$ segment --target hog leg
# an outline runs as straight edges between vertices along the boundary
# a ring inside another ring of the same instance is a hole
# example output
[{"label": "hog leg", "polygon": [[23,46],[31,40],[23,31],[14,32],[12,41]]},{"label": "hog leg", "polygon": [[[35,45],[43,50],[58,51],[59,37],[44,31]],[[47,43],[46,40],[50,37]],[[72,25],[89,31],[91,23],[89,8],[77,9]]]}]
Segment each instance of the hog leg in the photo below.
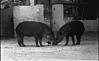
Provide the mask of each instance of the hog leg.
[{"label": "hog leg", "polygon": [[39,47],[38,42],[38,38],[36,37],[35,36],[36,47]]},{"label": "hog leg", "polygon": [[40,32],[38,36],[40,46],[43,47],[42,42],[42,34]]},{"label": "hog leg", "polygon": [[23,42],[23,38],[19,37],[18,39],[18,43],[20,47],[21,47],[25,46]]},{"label": "hog leg", "polygon": [[69,35],[66,36],[66,41],[65,45],[68,45],[69,37]]},{"label": "hog leg", "polygon": [[41,47],[43,47],[42,42],[42,38],[43,37],[39,38],[39,43]]},{"label": "hog leg", "polygon": [[19,36],[17,37],[18,45],[21,47],[22,46],[21,42],[21,38]]},{"label": "hog leg", "polygon": [[17,35],[17,39],[19,40],[17,40],[20,47],[25,46],[23,43],[23,37],[19,35]]},{"label": "hog leg", "polygon": [[71,45],[75,45],[75,42],[74,35],[71,36],[73,44]]},{"label": "hog leg", "polygon": [[25,38],[22,36],[21,37],[21,43],[23,47],[25,46],[24,43],[23,39]]},{"label": "hog leg", "polygon": [[77,41],[76,45],[80,45],[81,37],[83,35],[80,34],[78,34],[76,35]]}]

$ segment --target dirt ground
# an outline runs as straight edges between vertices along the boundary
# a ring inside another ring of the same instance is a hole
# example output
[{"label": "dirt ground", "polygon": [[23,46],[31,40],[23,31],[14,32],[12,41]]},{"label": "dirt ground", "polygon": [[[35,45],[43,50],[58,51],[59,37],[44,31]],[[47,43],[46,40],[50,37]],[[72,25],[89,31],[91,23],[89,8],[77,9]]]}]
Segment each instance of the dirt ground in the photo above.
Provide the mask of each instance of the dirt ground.
[{"label": "dirt ground", "polygon": [[83,35],[81,45],[77,45],[73,46],[71,45],[72,43],[70,38],[69,45],[67,46],[63,46],[65,43],[64,44],[65,40],[65,39],[60,43],[56,46],[48,46],[44,40],[45,40],[47,39],[43,39],[43,43],[44,47],[36,47],[35,45],[35,41],[32,41],[35,39],[32,37],[25,37],[24,40],[25,45],[27,45],[27,47],[19,47],[17,43],[17,40],[15,39],[5,39],[1,40],[1,61],[78,61],[76,60],[81,61],[98,61],[98,36],[96,32],[92,33],[88,32],[90,33],[86,33]]}]

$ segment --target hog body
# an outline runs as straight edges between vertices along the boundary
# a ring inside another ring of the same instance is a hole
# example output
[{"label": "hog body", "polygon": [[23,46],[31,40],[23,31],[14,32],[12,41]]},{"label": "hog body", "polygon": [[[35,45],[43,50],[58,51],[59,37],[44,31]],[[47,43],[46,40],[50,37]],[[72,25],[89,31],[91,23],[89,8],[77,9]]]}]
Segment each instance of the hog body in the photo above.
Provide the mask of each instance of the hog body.
[{"label": "hog body", "polygon": [[[83,23],[77,20],[73,21],[67,23],[60,28],[56,35],[56,44],[55,42],[52,44],[56,45],[63,40],[64,37],[66,37],[66,41],[65,45],[68,45],[69,37],[73,38],[72,39],[73,45],[76,45],[74,44],[79,45],[80,45],[82,34],[83,36],[84,29],[85,31],[84,24]],[[75,37],[76,36],[77,40],[76,44],[75,42],[74,35]]]},{"label": "hog body", "polygon": [[54,34],[51,29],[51,28],[46,25],[46,24],[39,22],[30,21],[26,21],[21,23],[16,27],[17,40],[20,47],[21,46],[25,46],[23,40],[24,36],[30,37],[33,36],[35,38],[36,46],[40,46],[37,44],[39,43],[41,47],[42,45],[43,47],[42,42],[42,36],[43,38],[46,33],[46,37],[48,34],[50,36],[49,39],[52,40],[54,39]]}]

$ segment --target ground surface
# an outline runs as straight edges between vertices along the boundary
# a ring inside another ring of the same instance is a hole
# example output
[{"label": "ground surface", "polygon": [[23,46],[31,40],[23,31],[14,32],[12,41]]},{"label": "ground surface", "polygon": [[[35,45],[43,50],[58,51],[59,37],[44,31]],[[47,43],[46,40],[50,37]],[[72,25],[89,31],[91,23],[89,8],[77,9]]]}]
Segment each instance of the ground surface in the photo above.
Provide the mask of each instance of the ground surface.
[{"label": "ground surface", "polygon": [[[65,41],[65,38],[60,44],[56,46],[47,46],[47,45],[44,41],[43,44],[44,45],[46,46],[42,47],[35,47],[35,42],[33,40],[35,39],[26,37],[25,36],[24,43],[29,46],[25,47],[19,47],[17,43],[16,39],[11,39],[1,40],[1,61],[73,61],[71,60],[75,61],[78,60],[83,61],[87,60],[88,61],[98,61],[98,38],[97,33],[87,33],[83,35],[81,45],[72,46],[69,44],[73,43],[71,42],[71,38],[68,46],[63,46],[63,45]],[[45,40],[44,38],[43,40]]]}]

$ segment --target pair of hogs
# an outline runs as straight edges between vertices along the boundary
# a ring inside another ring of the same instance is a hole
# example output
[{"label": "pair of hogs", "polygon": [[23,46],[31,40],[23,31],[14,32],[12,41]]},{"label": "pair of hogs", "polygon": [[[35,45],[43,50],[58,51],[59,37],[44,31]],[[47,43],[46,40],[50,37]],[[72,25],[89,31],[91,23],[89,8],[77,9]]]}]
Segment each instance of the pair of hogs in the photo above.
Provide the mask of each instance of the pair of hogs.
[{"label": "pair of hogs", "polygon": [[[64,37],[66,38],[66,42],[65,45],[68,45],[69,37],[73,38],[72,39],[72,45],[80,45],[82,34],[83,36],[84,29],[85,31],[84,24],[82,22],[75,20],[76,21],[72,21],[65,24],[57,31],[56,35],[54,35],[54,33],[50,27],[43,23],[39,22],[30,21],[26,21],[21,23],[16,27],[16,31],[17,37],[18,45],[22,47],[22,46],[26,46],[25,45],[23,40],[25,36],[27,37],[31,37],[31,36],[35,38],[35,42],[37,47],[41,46],[42,47],[43,47],[42,42],[42,38],[45,37],[50,41],[47,41],[47,43],[52,45],[56,45],[62,41]],[[76,36],[77,42],[75,41],[74,36]]]}]

